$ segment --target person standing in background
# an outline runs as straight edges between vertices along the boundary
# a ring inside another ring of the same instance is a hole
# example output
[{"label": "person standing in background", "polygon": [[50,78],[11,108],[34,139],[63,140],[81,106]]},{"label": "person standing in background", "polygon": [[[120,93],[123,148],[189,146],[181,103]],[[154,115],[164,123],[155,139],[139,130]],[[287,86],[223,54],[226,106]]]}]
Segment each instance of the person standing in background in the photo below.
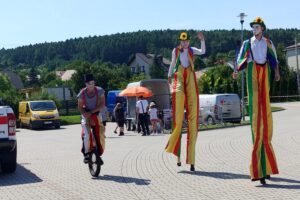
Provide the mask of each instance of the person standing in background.
[{"label": "person standing in background", "polygon": [[125,113],[121,103],[117,103],[115,109],[114,108],[114,113],[117,125],[118,125],[119,129],[120,133],[119,131],[119,136],[124,136],[124,131],[125,117]]},{"label": "person standing in background", "polygon": [[147,110],[148,106],[148,101],[143,98],[143,96],[140,96],[138,101],[136,103],[136,111],[138,118],[138,122],[142,128],[143,133],[142,136],[150,135],[150,133],[148,123],[148,114]]},{"label": "person standing in background", "polygon": [[[149,111],[148,111],[149,113],[151,125],[152,125],[153,135],[157,135],[158,133],[158,131],[157,124],[160,123],[160,120],[157,115],[157,111],[156,104],[153,102],[151,102],[150,105]],[[161,125],[160,126],[161,128]]]}]

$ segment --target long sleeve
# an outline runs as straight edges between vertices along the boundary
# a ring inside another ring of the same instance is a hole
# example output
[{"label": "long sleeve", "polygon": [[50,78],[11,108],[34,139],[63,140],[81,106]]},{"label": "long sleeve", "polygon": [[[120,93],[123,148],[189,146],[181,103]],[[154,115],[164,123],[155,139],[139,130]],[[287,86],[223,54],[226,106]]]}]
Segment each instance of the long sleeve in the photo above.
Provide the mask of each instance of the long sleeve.
[{"label": "long sleeve", "polygon": [[195,47],[191,47],[193,51],[193,54],[196,55],[201,55],[205,54],[206,50],[205,40],[201,40],[201,49],[199,49]]},{"label": "long sleeve", "polygon": [[268,47],[267,52],[267,58],[269,62],[269,64],[272,69],[275,69],[277,67],[278,63],[278,61],[275,46],[274,48],[273,42],[269,40],[269,42],[267,42]]},{"label": "long sleeve", "polygon": [[173,68],[175,67],[176,61],[175,48],[174,48],[172,52],[172,58],[170,66],[169,65],[168,77],[171,77],[172,75]]},{"label": "long sleeve", "polygon": [[272,41],[270,41],[272,50],[273,50],[275,58],[276,58],[276,59],[278,63],[278,60],[276,50],[274,45]]}]

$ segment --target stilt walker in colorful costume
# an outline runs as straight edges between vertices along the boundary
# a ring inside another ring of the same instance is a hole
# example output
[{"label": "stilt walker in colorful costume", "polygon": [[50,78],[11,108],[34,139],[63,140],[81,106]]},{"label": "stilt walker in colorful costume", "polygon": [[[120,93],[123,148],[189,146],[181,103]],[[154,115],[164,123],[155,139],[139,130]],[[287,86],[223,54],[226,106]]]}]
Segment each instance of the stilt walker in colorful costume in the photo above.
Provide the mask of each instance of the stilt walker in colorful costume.
[{"label": "stilt walker in colorful costume", "polygon": [[[86,74],[84,77],[86,86],[87,87],[83,88],[77,96],[78,100],[78,108],[81,114],[82,136],[83,143],[82,148],[82,152],[84,156],[84,164],[88,163],[89,157],[94,144],[93,143],[91,131],[95,131],[96,139],[97,144],[98,142],[99,152],[100,157],[103,154],[105,146],[105,137],[104,133],[105,129],[100,118],[99,113],[105,106],[105,94],[104,96],[105,91],[100,87],[95,86],[95,82],[92,74]],[[101,164],[103,164],[101,157]]]},{"label": "stilt walker in colorful costume", "polygon": [[180,166],[181,164],[180,158],[181,148],[181,143],[182,125],[184,118],[184,108],[186,109],[187,121],[188,121],[187,138],[187,152],[186,163],[191,165],[190,171],[195,171],[194,163],[195,165],[195,146],[197,138],[198,128],[199,101],[198,92],[198,88],[194,70],[194,55],[201,55],[205,53],[205,41],[202,32],[198,32],[198,38],[201,42],[201,49],[189,46],[190,38],[188,32],[182,32],[179,37],[180,43],[178,47],[173,49],[172,55],[172,59],[171,64],[169,69],[168,78],[172,86],[172,102],[173,122],[173,126],[172,133],[167,144],[166,149],[167,152],[172,153],[178,157],[177,165]]},{"label": "stilt walker in colorful costume", "polygon": [[[274,151],[271,143],[273,131],[272,113],[271,112],[269,92],[271,79],[271,69],[275,69],[275,80],[278,81],[280,80],[279,70],[276,52],[272,41],[263,36],[263,33],[266,29],[264,22],[259,16],[249,25],[252,27],[254,36],[243,42],[237,61],[237,69],[238,71],[246,69],[247,73],[247,83],[249,106],[249,111],[251,126],[253,145],[251,159],[250,172],[252,181],[260,180],[261,184],[266,184],[265,179],[269,179],[271,174],[279,174]],[[237,76],[236,71],[233,75],[235,79]]]}]

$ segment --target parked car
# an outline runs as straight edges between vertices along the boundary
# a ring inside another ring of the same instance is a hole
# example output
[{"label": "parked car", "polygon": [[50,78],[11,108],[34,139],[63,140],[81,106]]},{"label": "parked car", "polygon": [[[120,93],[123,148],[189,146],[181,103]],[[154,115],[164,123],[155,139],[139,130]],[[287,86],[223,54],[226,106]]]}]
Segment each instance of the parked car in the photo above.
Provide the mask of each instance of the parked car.
[{"label": "parked car", "polygon": [[50,100],[41,100],[39,101],[25,101],[19,102],[19,113],[20,127],[26,126],[30,128],[31,129],[35,129],[37,128],[54,126],[56,129],[60,128],[60,120],[58,111],[54,101]]},{"label": "parked car", "polygon": [[203,107],[200,106],[199,121],[200,124],[208,124],[210,125],[216,123],[217,119],[216,121],[215,115],[216,116],[214,112],[214,107],[209,106]]},{"label": "parked car", "polygon": [[[203,120],[216,122],[217,121],[227,122],[240,123],[242,117],[241,112],[241,104],[239,96],[236,94],[230,94],[224,93],[226,94],[215,94],[209,95],[203,94],[205,95],[199,95],[200,107],[200,114],[203,118]],[[201,109],[203,113],[201,115]]]},{"label": "parked car", "polygon": [[107,110],[108,114],[109,121],[115,121],[114,114],[113,116],[113,111],[117,103],[118,102],[122,103],[122,108],[123,106],[124,111],[126,111],[127,104],[126,99],[126,97],[120,96],[118,96],[121,91],[122,90],[110,90],[112,91],[108,91],[106,101]]},{"label": "parked car", "polygon": [[17,149],[16,128],[16,118],[14,113],[12,109],[8,106],[0,106],[0,159],[2,172],[7,173],[11,173],[15,172],[17,164]]}]

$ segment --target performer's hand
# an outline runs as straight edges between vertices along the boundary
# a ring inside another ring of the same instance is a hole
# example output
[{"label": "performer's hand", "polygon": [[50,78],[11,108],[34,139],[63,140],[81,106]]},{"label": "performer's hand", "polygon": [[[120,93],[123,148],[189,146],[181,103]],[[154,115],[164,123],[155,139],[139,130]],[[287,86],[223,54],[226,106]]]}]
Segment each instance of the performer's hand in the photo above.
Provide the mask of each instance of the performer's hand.
[{"label": "performer's hand", "polygon": [[198,32],[197,35],[198,39],[202,41],[203,40],[205,40],[204,36],[202,32]]},{"label": "performer's hand", "polygon": [[280,74],[278,69],[275,69],[275,81],[279,81],[281,77],[280,78]]},{"label": "performer's hand", "polygon": [[90,118],[91,114],[88,112],[86,112],[82,115],[86,118]]},{"label": "performer's hand", "polygon": [[232,75],[233,79],[236,79],[238,75],[238,73],[237,72],[233,72]]}]

